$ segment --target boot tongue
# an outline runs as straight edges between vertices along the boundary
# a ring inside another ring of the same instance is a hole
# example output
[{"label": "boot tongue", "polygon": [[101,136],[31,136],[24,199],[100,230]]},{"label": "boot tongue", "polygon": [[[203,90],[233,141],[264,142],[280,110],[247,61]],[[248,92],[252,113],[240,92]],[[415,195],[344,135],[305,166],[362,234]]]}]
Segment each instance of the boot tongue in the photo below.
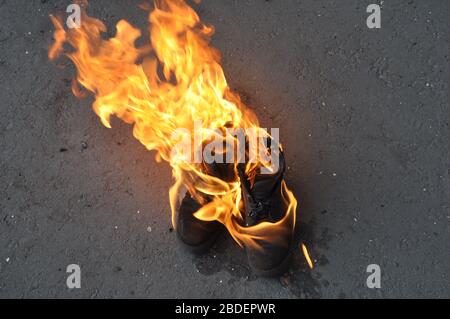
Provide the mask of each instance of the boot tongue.
[{"label": "boot tongue", "polygon": [[285,167],[284,157],[282,153],[280,153],[279,160],[279,167],[277,172],[272,174],[257,174],[255,177],[252,189],[251,190],[254,199],[259,202],[264,202],[268,200],[272,194],[274,190],[281,181],[282,180]]},{"label": "boot tongue", "polygon": [[255,177],[255,180],[251,191],[254,199],[257,201],[262,202],[266,201],[271,195],[278,182],[279,178],[277,178],[271,175],[260,175]]}]

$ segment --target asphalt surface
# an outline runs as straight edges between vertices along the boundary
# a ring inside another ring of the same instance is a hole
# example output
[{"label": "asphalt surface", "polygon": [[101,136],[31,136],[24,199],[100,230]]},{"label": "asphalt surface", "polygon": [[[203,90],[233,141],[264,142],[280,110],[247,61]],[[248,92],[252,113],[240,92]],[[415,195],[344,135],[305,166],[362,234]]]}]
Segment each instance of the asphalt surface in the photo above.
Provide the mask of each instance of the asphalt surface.
[{"label": "asphalt surface", "polygon": [[[300,201],[298,241],[306,242],[316,266],[310,271],[298,249],[289,272],[280,279],[262,279],[250,274],[243,251],[224,234],[208,255],[195,257],[182,250],[171,227],[167,188],[172,184],[170,168],[164,163],[157,164],[152,154],[133,138],[130,127],[117,120],[112,121],[113,129],[104,128],[90,107],[92,99],[79,100],[72,96],[69,83],[75,71],[68,61],[48,62],[47,47],[52,41],[52,27],[48,17],[50,13],[64,12],[70,1],[0,0],[0,297],[171,298],[219,297],[242,298],[347,298],[450,297],[450,231],[450,170],[449,31],[450,1],[382,1],[382,29],[368,29],[366,25],[366,6],[373,1],[263,0],[206,0],[196,7],[202,19],[217,28],[213,44],[222,51],[224,68],[229,82],[256,112],[264,127],[279,127],[288,163],[287,180]],[[140,1],[92,1],[89,13],[105,21],[111,29],[123,17],[144,30],[147,14],[136,7]],[[366,266],[377,263],[381,269],[381,290],[366,287]],[[81,289],[69,290],[66,286],[68,264],[81,265]]]}]

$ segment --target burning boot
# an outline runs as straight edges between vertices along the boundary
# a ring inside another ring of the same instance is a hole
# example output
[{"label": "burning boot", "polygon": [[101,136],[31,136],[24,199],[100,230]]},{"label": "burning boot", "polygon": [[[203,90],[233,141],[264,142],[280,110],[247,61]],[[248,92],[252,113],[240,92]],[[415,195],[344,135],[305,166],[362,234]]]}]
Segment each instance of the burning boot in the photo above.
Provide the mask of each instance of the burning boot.
[{"label": "burning boot", "polygon": [[[183,199],[182,199],[176,212],[175,221],[175,227],[177,235],[184,247],[189,251],[195,254],[202,254],[207,252],[209,248],[213,245],[219,234],[224,229],[221,223],[217,221],[204,221],[197,218],[194,215],[202,206],[210,201],[207,195],[202,195],[204,204],[200,203],[187,191]],[[204,165],[204,171],[209,175],[215,176],[225,180],[229,180],[233,179],[233,171],[231,165],[215,163]]]},{"label": "burning boot", "polygon": [[221,223],[214,221],[210,222],[197,219],[194,215],[202,206],[197,200],[193,198],[189,192],[187,192],[181,202],[175,218],[175,227],[177,235],[183,245],[189,251],[195,254],[201,254],[206,252],[212,245],[216,239],[222,228]]},{"label": "burning boot", "polygon": [[[242,188],[242,194],[244,205],[244,226],[249,227],[257,225],[263,222],[275,223],[281,220],[287,214],[288,208],[287,203],[284,199],[283,177],[285,169],[285,162],[284,155],[280,149],[279,156],[279,169],[272,174],[265,174],[257,173],[252,184],[250,182],[248,177],[245,173],[245,165],[238,166],[238,172],[240,177]],[[281,275],[287,268],[290,257],[290,250],[293,239],[293,229],[288,229],[284,232],[280,232],[279,236],[276,241],[266,241],[262,239],[255,239],[255,243],[260,247],[255,247],[252,245],[245,245],[249,265],[255,274],[262,276],[274,276]]]}]

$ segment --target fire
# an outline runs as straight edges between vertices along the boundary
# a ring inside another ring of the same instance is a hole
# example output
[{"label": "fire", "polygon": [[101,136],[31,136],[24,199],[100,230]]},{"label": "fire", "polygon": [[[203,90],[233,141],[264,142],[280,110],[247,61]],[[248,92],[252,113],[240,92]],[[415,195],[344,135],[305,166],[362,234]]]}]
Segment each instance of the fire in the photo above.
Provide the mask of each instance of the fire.
[{"label": "fire", "polygon": [[[117,23],[115,36],[106,40],[101,36],[107,31],[106,26],[99,20],[88,16],[84,10],[80,28],[65,30],[61,19],[51,17],[56,30],[54,34],[55,41],[49,50],[49,58],[53,60],[63,53],[71,59],[77,68],[77,75],[73,87],[73,93],[79,97],[84,89],[96,96],[92,107],[105,127],[111,128],[110,117],[114,115],[133,126],[133,134],[147,149],[156,151],[157,159],[163,159],[171,165],[175,182],[169,192],[173,220],[179,198],[187,191],[204,204],[204,194],[213,199],[194,214],[198,219],[209,221],[216,220],[222,223],[239,245],[257,247],[260,240],[276,243],[281,234],[292,231],[295,226],[297,200],[283,181],[282,187],[284,198],[289,208],[284,218],[275,223],[264,222],[252,227],[242,227],[241,202],[241,190],[236,168],[234,163],[234,179],[226,181],[208,174],[203,163],[193,163],[181,155],[174,154],[173,150],[176,145],[192,142],[192,135],[200,136],[200,140],[192,145],[193,154],[202,148],[214,129],[237,128],[252,128],[268,135],[260,126],[255,115],[228,86],[220,61],[220,52],[208,44],[215,29],[201,22],[195,11],[182,0],[156,0],[149,17],[150,38],[148,44],[138,47],[135,43],[142,32],[123,19]],[[247,163],[245,172],[250,176],[260,167],[268,165],[261,158],[255,163]],[[203,124],[200,133],[194,129],[194,122],[200,119]],[[172,134],[177,128],[183,128],[191,134]],[[66,43],[73,49],[68,53],[63,47]]]},{"label": "fire", "polygon": [[302,243],[301,245],[302,251],[304,255],[309,267],[312,269],[313,269],[313,264],[308,252],[307,247]]}]

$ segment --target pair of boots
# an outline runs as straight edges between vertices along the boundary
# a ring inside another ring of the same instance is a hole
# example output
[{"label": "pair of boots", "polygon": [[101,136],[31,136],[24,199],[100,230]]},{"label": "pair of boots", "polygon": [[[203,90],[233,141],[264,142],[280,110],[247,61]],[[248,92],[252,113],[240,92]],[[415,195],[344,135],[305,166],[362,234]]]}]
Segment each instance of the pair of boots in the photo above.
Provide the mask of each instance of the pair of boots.
[{"label": "pair of boots", "polygon": [[[242,189],[243,205],[243,227],[251,227],[263,222],[269,222],[274,223],[281,220],[287,212],[286,202],[282,198],[282,185],[285,168],[284,154],[280,150],[278,171],[272,174],[256,174],[254,181],[251,185],[245,173],[245,165],[237,166]],[[187,192],[180,204],[175,217],[175,227],[178,237],[186,248],[193,253],[200,254],[206,252],[214,242],[223,227],[216,221],[203,221],[196,218],[193,214],[203,207]],[[261,276],[277,276],[286,270],[289,260],[293,231],[283,235],[276,243],[262,240],[258,242],[260,248],[247,245],[245,249],[250,267],[255,274]]]}]

